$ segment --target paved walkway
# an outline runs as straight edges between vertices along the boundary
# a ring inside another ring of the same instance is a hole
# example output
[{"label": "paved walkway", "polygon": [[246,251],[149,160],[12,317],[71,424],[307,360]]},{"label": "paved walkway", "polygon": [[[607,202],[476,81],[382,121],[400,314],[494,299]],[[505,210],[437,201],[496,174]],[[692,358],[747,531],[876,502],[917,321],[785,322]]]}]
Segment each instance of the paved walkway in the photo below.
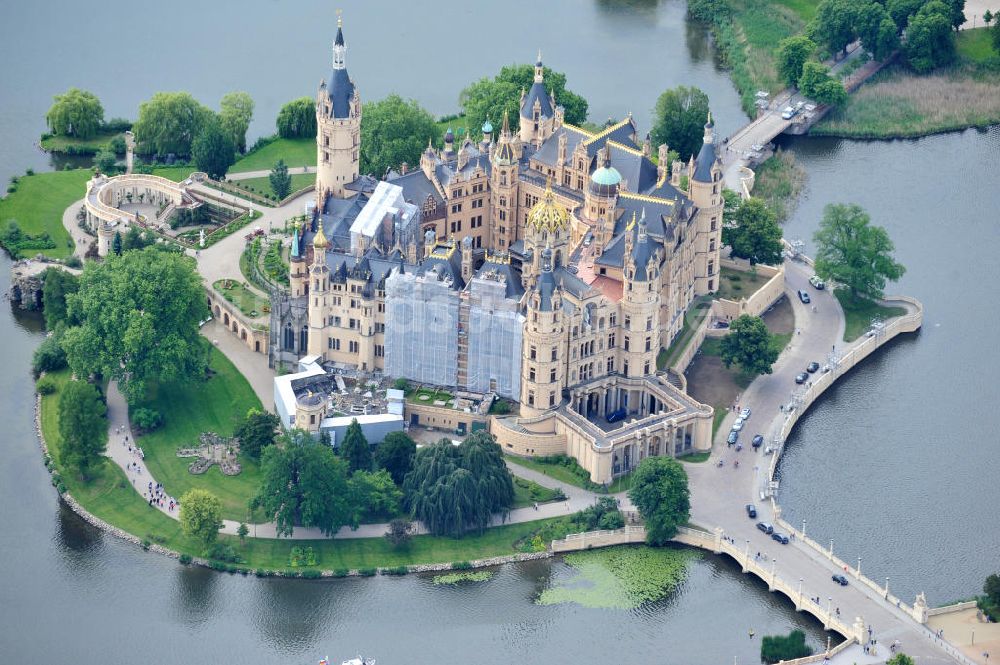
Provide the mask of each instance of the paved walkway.
[{"label": "paved walkway", "polygon": [[[230,180],[242,180],[270,176],[271,169],[239,172],[230,172],[226,174],[226,178]],[[312,173],[316,173],[316,167],[311,166],[307,167],[288,167],[288,173],[291,175],[297,174]]]},{"label": "paved walkway", "polygon": [[84,204],[86,199],[82,198],[65,209],[62,220],[64,228],[68,231],[74,243],[74,254],[82,259],[90,244],[95,238],[84,231],[79,227],[77,219],[77,213]]},{"label": "paved walkway", "polygon": [[212,319],[204,324],[201,329],[201,333],[205,337],[232,362],[249,383],[265,409],[274,412],[274,372],[268,365],[268,357],[264,354],[254,352],[240,340],[219,321]]}]

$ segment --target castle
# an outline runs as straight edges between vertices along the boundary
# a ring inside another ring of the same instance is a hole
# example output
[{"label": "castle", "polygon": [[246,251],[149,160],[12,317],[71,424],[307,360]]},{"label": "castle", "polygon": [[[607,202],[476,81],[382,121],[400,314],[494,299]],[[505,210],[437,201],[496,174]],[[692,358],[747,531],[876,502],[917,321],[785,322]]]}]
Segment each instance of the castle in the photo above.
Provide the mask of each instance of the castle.
[{"label": "castle", "polygon": [[342,25],[338,22],[331,76],[320,83],[316,99],[317,135],[316,207],[311,219],[291,236],[290,291],[272,296],[271,363],[292,362],[303,356],[317,356],[324,364],[399,377],[475,395],[498,395],[520,403],[518,414],[490,419],[490,428],[506,452],[523,455],[570,454],[599,482],[609,482],[651,455],[680,455],[710,448],[712,412],[656,372],[657,353],[673,341],[694,298],[717,290],[723,209],[722,176],[709,115],[700,152],[686,163],[668,164],[668,145],[657,146],[655,162],[649,137],[640,143],[632,115],[596,133],[566,123],[556,99],[546,88],[540,53],[531,87],[521,95],[518,131],[513,131],[508,116],[499,118],[499,132],[487,121],[479,143],[467,136],[458,144],[449,128],[441,151],[429,145],[414,168],[388,173],[382,181],[359,173],[362,108],[359,89],[348,74]]}]

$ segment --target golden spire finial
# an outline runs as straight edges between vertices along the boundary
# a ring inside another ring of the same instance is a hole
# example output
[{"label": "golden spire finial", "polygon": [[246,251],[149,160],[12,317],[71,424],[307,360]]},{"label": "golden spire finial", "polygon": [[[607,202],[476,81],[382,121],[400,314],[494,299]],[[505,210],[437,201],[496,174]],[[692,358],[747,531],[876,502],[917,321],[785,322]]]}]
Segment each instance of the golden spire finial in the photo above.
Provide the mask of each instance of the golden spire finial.
[{"label": "golden spire finial", "polygon": [[342,16],[342,9],[338,8],[336,11],[337,17],[337,24],[338,28],[342,28],[343,23]]},{"label": "golden spire finial", "polygon": [[542,61],[542,52],[540,48],[538,50],[537,58],[536,62],[541,63]]},{"label": "golden spire finial", "polygon": [[324,232],[322,223],[319,222],[317,231],[313,241],[313,246],[316,248],[320,248],[324,249],[329,246],[329,242],[326,237]]}]

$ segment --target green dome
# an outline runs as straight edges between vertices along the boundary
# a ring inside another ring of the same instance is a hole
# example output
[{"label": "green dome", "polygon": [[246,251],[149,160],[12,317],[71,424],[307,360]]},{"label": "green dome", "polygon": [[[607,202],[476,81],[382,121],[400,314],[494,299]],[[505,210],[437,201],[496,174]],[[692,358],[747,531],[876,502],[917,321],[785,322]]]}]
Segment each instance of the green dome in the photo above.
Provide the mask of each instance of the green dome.
[{"label": "green dome", "polygon": [[621,174],[614,167],[602,166],[592,173],[591,179],[594,184],[605,186],[612,186],[619,185],[621,181]]},{"label": "green dome", "polygon": [[482,131],[484,134],[487,133],[491,133],[493,132],[493,128],[491,124],[487,119],[482,126]]}]

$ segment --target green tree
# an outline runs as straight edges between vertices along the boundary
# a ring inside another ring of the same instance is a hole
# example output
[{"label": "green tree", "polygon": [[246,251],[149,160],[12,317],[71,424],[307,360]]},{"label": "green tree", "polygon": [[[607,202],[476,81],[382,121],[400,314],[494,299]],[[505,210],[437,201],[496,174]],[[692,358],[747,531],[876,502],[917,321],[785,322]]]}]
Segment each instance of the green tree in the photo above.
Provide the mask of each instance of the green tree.
[{"label": "green tree", "polygon": [[140,104],[138,121],[132,127],[141,152],[163,156],[171,154],[187,157],[191,155],[193,142],[205,124],[214,117],[212,111],[202,105],[187,92],[161,92],[153,95],[151,99]]},{"label": "green tree", "polygon": [[67,271],[58,268],[50,267],[43,274],[43,280],[42,299],[45,319],[46,329],[53,332],[60,324],[75,325],[76,321],[69,317],[67,307],[67,298],[78,291],[80,281],[78,277]]},{"label": "green tree", "polygon": [[277,132],[281,138],[315,138],[317,133],[315,100],[309,97],[301,97],[285,104],[280,110],[276,122]]},{"label": "green tree", "polygon": [[897,652],[895,655],[886,661],[886,665],[915,665],[915,660],[902,652]]},{"label": "green tree", "polygon": [[984,582],[983,591],[992,604],[1000,608],[1000,574],[995,574],[995,573],[988,576]]},{"label": "green tree", "polygon": [[821,224],[814,237],[817,248],[815,263],[816,273],[825,280],[838,282],[848,287],[854,297],[881,299],[887,281],[897,281],[905,272],[904,266],[894,261],[892,254],[894,246],[884,228],[871,225],[869,215],[857,205],[830,204],[826,206]]},{"label": "green tree", "polygon": [[186,536],[196,539],[207,549],[217,538],[219,529],[223,527],[222,512],[222,502],[218,497],[204,489],[195,488],[187,491],[180,497],[180,506],[179,519],[182,531]]},{"label": "green tree", "polygon": [[704,127],[709,111],[709,100],[707,95],[697,87],[679,86],[662,93],[656,102],[651,139],[653,145],[667,144],[669,148],[677,151],[683,160],[699,152],[703,141]]},{"label": "green tree", "polygon": [[902,33],[906,28],[911,16],[917,13],[928,0],[887,0],[886,4],[886,8],[897,27],[897,32]]},{"label": "green tree", "polygon": [[805,63],[798,87],[802,93],[820,103],[835,106],[842,104],[847,101],[847,94],[842,83],[838,80],[830,76],[829,69],[820,63],[813,61]]},{"label": "green tree", "polygon": [[198,169],[204,172],[212,179],[219,180],[224,177],[228,169],[235,161],[235,148],[230,135],[222,126],[218,119],[212,118],[204,123],[192,145],[192,156]]},{"label": "green tree", "polygon": [[[517,131],[520,112],[520,95],[522,90],[527,91],[534,83],[534,66],[527,64],[504,66],[493,79],[484,78],[469,85],[460,93],[459,102],[471,132],[476,133],[488,119],[497,128],[505,111],[509,114],[511,129]],[[589,103],[581,96],[566,89],[566,75],[546,67],[543,69],[545,89],[555,97],[556,104],[564,107],[564,118],[567,123],[579,125],[586,121]]]},{"label": "green tree", "polygon": [[219,120],[223,129],[228,135],[237,152],[242,153],[246,151],[246,135],[253,117],[254,107],[254,101],[247,92],[231,92],[222,97],[220,104]]},{"label": "green tree", "polygon": [[46,114],[46,120],[51,131],[56,134],[75,137],[81,139],[88,139],[94,136],[102,126],[104,118],[104,112],[101,102],[93,93],[73,87],[62,94],[54,97],[54,102]]},{"label": "green tree", "polygon": [[372,460],[371,447],[366,438],[359,423],[355,417],[351,422],[344,436],[343,441],[339,443],[339,453],[349,463],[349,469],[352,474],[357,471],[369,471],[372,466]]},{"label": "green tree", "polygon": [[883,60],[898,47],[898,36],[895,24],[886,8],[881,4],[873,0],[859,6],[856,11],[855,28],[862,45],[872,56],[876,60]]},{"label": "green tree", "polygon": [[279,200],[283,199],[291,193],[292,180],[287,167],[283,159],[279,159],[272,169],[269,175],[269,181],[273,192]]},{"label": "green tree", "polygon": [[788,636],[763,636],[761,643],[761,660],[766,663],[776,663],[782,660],[792,660],[811,655],[812,651],[805,643],[805,636],[802,630],[793,630]]},{"label": "green tree", "polygon": [[416,445],[413,439],[403,432],[390,432],[378,446],[375,452],[375,463],[377,467],[386,470],[398,485],[402,485],[406,475],[412,467],[413,459],[416,452]]},{"label": "green tree", "polygon": [[648,543],[652,545],[662,545],[669,541],[677,532],[677,527],[686,523],[690,515],[690,501],[687,475],[680,462],[670,457],[656,456],[648,457],[641,462],[632,475],[632,485],[628,493],[629,498],[639,511],[645,523]]},{"label": "green tree", "polygon": [[948,65],[955,61],[957,55],[954,36],[951,30],[951,17],[949,7],[938,0],[931,0],[910,18],[906,32],[906,38],[903,50],[910,67],[919,73],[926,73],[936,68]]},{"label": "green tree", "polygon": [[994,15],[994,25],[990,29],[990,35],[994,51],[1000,54],[1000,20],[997,20],[996,15]]},{"label": "green tree", "polygon": [[994,18],[994,14],[988,9],[984,11],[982,18],[984,23],[988,27],[992,22]]},{"label": "green tree", "polygon": [[393,94],[381,100],[364,104],[361,129],[360,171],[382,177],[389,168],[395,169],[405,162],[412,166],[418,163],[423,149],[437,133],[437,126],[433,117],[414,100],[405,100],[398,95]]},{"label": "green tree", "polygon": [[123,249],[123,240],[120,231],[116,231],[113,237],[112,244],[112,252],[117,256],[121,256]]},{"label": "green tree", "polygon": [[774,363],[780,352],[773,343],[769,331],[761,318],[748,315],[742,315],[730,324],[730,332],[721,340],[721,358],[727,369],[734,363],[738,364],[743,372],[749,375],[770,374]]},{"label": "green tree", "polygon": [[61,442],[61,462],[75,469],[86,479],[91,466],[100,461],[106,448],[107,434],[106,407],[97,388],[87,382],[75,380],[66,383],[61,392],[58,407],[58,425]]},{"label": "green tree", "polygon": [[350,492],[346,462],[338,458],[330,448],[319,443],[307,432],[296,430],[284,436],[280,444],[265,448],[261,460],[262,478],[260,488],[251,503],[252,507],[258,507],[275,520],[278,536],[291,536],[295,526],[317,527],[329,537],[346,524],[353,524],[354,510],[349,501]]},{"label": "green tree", "polygon": [[37,379],[42,373],[60,370],[67,366],[66,355],[61,343],[63,328],[60,327],[50,335],[35,349],[32,359],[32,374]]},{"label": "green tree", "polygon": [[155,244],[155,238],[135,225],[130,225],[123,238],[123,251],[139,250],[151,245]]},{"label": "green tree", "polygon": [[501,450],[491,435],[485,432],[474,432],[457,448],[447,439],[421,449],[415,456],[413,468],[404,481],[405,503],[412,517],[423,522],[432,534],[458,536],[471,528],[481,532],[487,527],[493,513],[507,514],[514,499],[513,481],[504,463]]},{"label": "green tree", "polygon": [[275,442],[280,421],[279,417],[272,413],[252,408],[242,421],[238,423],[234,431],[234,437],[239,439],[240,445],[240,452],[253,459],[259,459],[263,450]]},{"label": "green tree", "polygon": [[943,0],[948,9],[952,26],[955,31],[959,30],[960,26],[964,24],[967,20],[964,12],[966,0]]},{"label": "green tree", "polygon": [[802,74],[802,68],[816,49],[815,43],[805,35],[794,35],[779,42],[778,49],[778,70],[783,80],[790,86],[797,86]]},{"label": "green tree", "polygon": [[731,246],[733,257],[747,259],[753,271],[758,263],[776,265],[781,261],[783,248],[781,241],[782,232],[774,214],[761,199],[753,197],[741,203],[733,216],[729,218],[731,223],[723,226],[722,239],[723,244]]},{"label": "green tree", "polygon": [[245,545],[245,539],[249,533],[249,529],[246,524],[241,522],[237,530],[237,535],[240,541],[241,545]]},{"label": "green tree", "polygon": [[400,513],[403,497],[403,493],[385,469],[375,471],[360,470],[353,473],[349,482],[351,490],[352,503],[355,508],[356,513],[354,521],[370,521],[395,517]]},{"label": "green tree", "polygon": [[877,37],[872,54],[873,58],[881,61],[887,58],[900,47],[900,41],[898,32],[895,24],[891,17],[885,17],[880,24]]},{"label": "green tree", "polygon": [[94,157],[94,164],[100,173],[107,175],[112,174],[115,169],[117,162],[117,157],[111,150],[104,146]]},{"label": "green tree", "polygon": [[70,367],[81,377],[97,373],[118,381],[125,396],[132,402],[142,397],[149,381],[185,381],[204,376],[207,359],[206,343],[199,333],[199,323],[207,313],[202,285],[191,258],[181,255],[150,250],[124,252],[121,257],[109,256],[103,263],[87,262],[80,279],[80,291],[67,295],[68,316],[80,323],[66,330],[63,344]]},{"label": "green tree", "polygon": [[847,45],[854,41],[855,35],[854,29],[855,15],[854,0],[822,0],[817,7],[815,17],[810,27],[810,36],[816,42],[826,46],[832,53],[839,53],[845,50]]},{"label": "green tree", "polygon": [[412,522],[404,518],[394,518],[389,522],[385,537],[388,542],[396,549],[400,549],[408,545],[412,534],[413,528]]}]

